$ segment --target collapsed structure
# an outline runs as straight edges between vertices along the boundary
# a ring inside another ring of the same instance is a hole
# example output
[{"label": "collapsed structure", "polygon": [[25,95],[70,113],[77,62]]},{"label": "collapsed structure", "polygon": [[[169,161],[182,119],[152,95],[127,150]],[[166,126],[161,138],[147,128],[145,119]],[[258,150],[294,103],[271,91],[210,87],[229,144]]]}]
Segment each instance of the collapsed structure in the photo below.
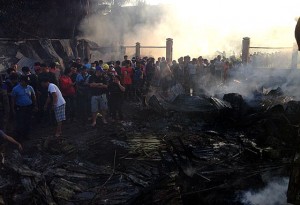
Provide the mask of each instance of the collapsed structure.
[{"label": "collapsed structure", "polygon": [[243,192],[250,190],[258,190],[276,178],[289,177],[298,134],[300,103],[285,95],[280,88],[256,93],[255,103],[250,103],[237,93],[227,93],[213,97],[205,95],[191,96],[184,94],[180,84],[176,84],[165,91],[153,86],[147,100],[148,106],[142,109],[139,103],[127,103],[127,122],[106,125],[99,123],[98,129],[88,129],[76,122],[66,125],[66,135],[59,141],[46,134],[48,130],[36,130],[31,140],[24,145],[25,152],[21,154],[11,148],[2,165],[0,183],[1,198],[4,203],[23,204],[194,204],[243,204]]}]

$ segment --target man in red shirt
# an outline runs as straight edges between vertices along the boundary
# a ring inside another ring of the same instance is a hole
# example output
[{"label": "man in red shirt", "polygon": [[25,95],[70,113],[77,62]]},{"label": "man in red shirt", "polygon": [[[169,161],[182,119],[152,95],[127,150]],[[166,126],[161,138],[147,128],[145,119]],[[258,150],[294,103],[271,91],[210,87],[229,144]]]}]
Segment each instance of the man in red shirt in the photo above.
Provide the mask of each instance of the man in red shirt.
[{"label": "man in red shirt", "polygon": [[129,99],[129,97],[132,97],[132,91],[133,75],[133,68],[131,66],[131,62],[128,60],[125,61],[125,66],[121,68],[121,71],[123,84],[125,88],[125,99]]},{"label": "man in red shirt", "polygon": [[75,84],[72,80],[71,77],[74,73],[75,72],[74,70],[70,68],[66,68],[64,73],[65,74],[61,76],[59,80],[59,84],[61,92],[66,102],[66,118],[69,119],[71,120],[69,121],[74,121],[75,111],[75,95],[76,93],[75,88]]}]

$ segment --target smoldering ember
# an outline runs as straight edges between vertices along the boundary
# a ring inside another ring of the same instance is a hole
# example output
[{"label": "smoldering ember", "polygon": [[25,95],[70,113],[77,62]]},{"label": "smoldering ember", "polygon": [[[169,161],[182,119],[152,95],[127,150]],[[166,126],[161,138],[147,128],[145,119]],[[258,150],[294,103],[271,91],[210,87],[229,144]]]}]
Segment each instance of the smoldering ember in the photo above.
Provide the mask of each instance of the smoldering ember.
[{"label": "smoldering ember", "polygon": [[[139,1],[138,7],[121,7],[129,1],[82,1],[75,3],[59,0],[45,1],[42,6],[39,1],[10,0],[0,11],[5,20],[0,25],[0,70],[1,74],[0,107],[1,162],[0,177],[0,204],[60,204],[64,205],[101,204],[150,204],[265,205],[300,204],[299,157],[300,92],[298,48],[294,46],[282,47],[267,47],[251,46],[251,37],[241,37],[240,54],[229,54],[225,51],[211,56],[183,54],[178,59],[174,59],[174,52],[179,52],[180,48],[175,47],[176,38],[167,38],[164,45],[145,46],[138,42],[132,46],[125,46],[124,35],[131,28],[154,21],[160,21],[162,11],[160,7],[143,5],[144,1]],[[121,25],[121,31],[111,36],[108,42],[94,42],[87,28],[82,25],[94,18],[94,14],[103,22],[118,22],[118,14],[131,20]],[[296,42],[300,43],[300,17],[295,30]],[[155,55],[157,49],[163,49],[164,55]],[[67,12],[59,8],[70,8]],[[144,16],[151,12],[154,16]]]}]

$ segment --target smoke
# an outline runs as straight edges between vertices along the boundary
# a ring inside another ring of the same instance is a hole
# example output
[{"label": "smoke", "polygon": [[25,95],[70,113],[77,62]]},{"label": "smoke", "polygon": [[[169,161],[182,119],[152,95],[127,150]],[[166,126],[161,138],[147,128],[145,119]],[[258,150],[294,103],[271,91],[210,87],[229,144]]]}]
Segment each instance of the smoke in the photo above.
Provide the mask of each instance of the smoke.
[{"label": "smoke", "polygon": [[[240,57],[243,37],[250,37],[251,46],[292,47],[295,42],[294,31],[296,23],[295,17],[299,15],[300,0],[287,0],[283,3],[275,1],[261,1],[257,0],[249,1],[243,0],[239,1],[229,0],[225,1],[217,0],[204,1],[180,0],[149,0],[145,2],[152,5],[143,6],[142,4],[136,7],[131,6],[123,7],[113,7],[104,16],[102,12],[92,14],[83,20],[80,26],[83,37],[96,42],[101,46],[113,47],[115,51],[111,52],[94,53],[91,60],[121,60],[119,45],[134,46],[136,42],[140,42],[142,46],[164,46],[167,38],[173,38],[174,42],[173,51],[173,59],[177,59],[182,56],[189,55],[193,57],[203,56],[205,58],[212,59],[221,52],[225,51],[227,57],[234,55]],[[274,70],[259,70],[254,67],[242,68],[230,74],[231,82],[224,87],[215,87],[207,88],[208,94],[215,95],[221,90],[225,92],[236,92],[251,98],[253,91],[265,86],[272,88],[282,87],[286,94],[290,94],[300,99],[295,73],[279,73]],[[141,56],[165,57],[165,49],[147,49],[141,48]],[[135,53],[135,48],[126,48],[126,54],[132,57]],[[249,53],[258,52],[275,52],[275,50],[257,50],[251,49]],[[285,58],[275,60],[284,63]],[[97,9],[97,1],[95,0],[93,6]],[[231,81],[235,78],[239,81]],[[285,64],[286,68],[291,66]]]},{"label": "smoke", "polygon": [[268,183],[266,187],[259,191],[248,191],[242,194],[241,202],[245,205],[279,205],[286,204],[287,198],[286,199],[286,194],[288,187],[288,178],[282,178],[274,180],[273,180]]},{"label": "smoke", "polygon": [[[155,32],[158,25],[160,25],[164,15],[164,11],[163,7],[157,6],[149,6],[142,5],[134,7],[132,6],[122,7],[112,7],[110,12],[105,15],[102,13],[95,13],[89,16],[82,21],[80,28],[83,34],[81,37],[97,42],[101,47],[115,47],[116,56],[119,51],[120,46],[135,46],[136,42],[140,42],[142,46],[165,46],[166,38]],[[165,55],[165,49],[142,49],[142,55],[145,56],[147,55],[156,57]],[[115,54],[110,52],[111,53],[102,53],[101,59],[114,60]],[[133,56],[135,53],[135,48],[126,48],[126,55]]]},{"label": "smoke", "polygon": [[[239,55],[241,51],[241,42],[243,37],[251,37],[251,46],[278,46],[291,47],[295,41],[294,38],[294,29],[296,24],[295,17],[299,15],[297,8],[300,8],[300,2],[296,0],[288,0],[283,2],[269,1],[260,1],[256,0],[250,1],[243,0],[238,2],[231,0],[223,1],[219,0],[201,1],[194,1],[190,0],[182,1],[177,0],[169,1],[165,0],[157,1],[149,0],[145,3],[169,3],[156,6],[125,7],[120,10],[116,9],[104,16],[101,14],[94,14],[85,19],[82,23],[81,28],[84,37],[97,42],[101,45],[110,45],[113,43],[119,43],[123,45],[134,45],[139,41],[142,45],[153,46],[161,46],[165,45],[166,38],[174,38],[174,59],[187,55],[197,57],[201,55],[210,57],[215,56],[217,51],[225,52],[230,55],[234,53]],[[164,49],[142,49],[142,55],[146,55],[151,54],[155,57],[165,55]],[[134,50],[129,49],[128,52],[134,53]]]}]

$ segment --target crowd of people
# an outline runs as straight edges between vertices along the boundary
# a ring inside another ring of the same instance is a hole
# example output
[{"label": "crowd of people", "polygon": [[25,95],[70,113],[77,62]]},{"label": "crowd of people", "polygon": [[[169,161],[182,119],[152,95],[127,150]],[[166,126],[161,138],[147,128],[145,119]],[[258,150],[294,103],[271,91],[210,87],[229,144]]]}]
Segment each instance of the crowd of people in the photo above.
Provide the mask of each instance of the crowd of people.
[{"label": "crowd of people", "polygon": [[36,62],[32,68],[25,66],[20,69],[15,65],[7,69],[5,74],[0,81],[0,130],[7,131],[11,131],[17,140],[22,141],[28,139],[33,125],[48,126],[56,126],[54,135],[59,138],[62,134],[62,122],[66,121],[70,122],[77,121],[84,125],[88,124],[93,128],[100,122],[104,124],[113,123],[124,120],[127,117],[123,115],[123,102],[126,101],[140,100],[144,98],[150,86],[160,86],[162,90],[166,90],[171,86],[177,83],[181,83],[188,93],[191,88],[195,90],[201,86],[207,86],[212,83],[225,83],[228,79],[229,70],[239,65],[239,62],[233,58],[226,58],[219,55],[210,61],[201,57],[191,59],[189,56],[179,58],[178,61],[167,62],[164,56],[156,60],[151,57],[132,57],[130,60],[126,54],[123,61],[107,62],[103,62],[102,60],[91,62],[87,59],[82,60],[78,58],[67,64],[66,68],[62,70],[59,64],[55,63],[47,64]]}]

